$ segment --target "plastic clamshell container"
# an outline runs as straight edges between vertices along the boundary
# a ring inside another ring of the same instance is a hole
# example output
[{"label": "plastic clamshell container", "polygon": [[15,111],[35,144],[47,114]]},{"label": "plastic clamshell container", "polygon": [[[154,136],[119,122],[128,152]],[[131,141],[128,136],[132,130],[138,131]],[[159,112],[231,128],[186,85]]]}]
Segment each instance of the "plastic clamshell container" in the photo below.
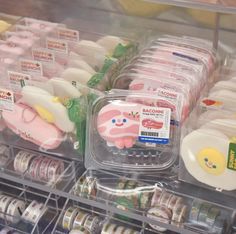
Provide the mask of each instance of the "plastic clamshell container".
[{"label": "plastic clamshell container", "polygon": [[[218,190],[232,191],[236,189],[236,183],[232,178],[236,176],[235,159],[234,157],[235,153],[235,141],[236,119],[222,119],[218,118],[210,120],[201,126],[201,128],[195,130],[186,135],[183,139],[181,145],[181,158],[183,161],[185,167],[180,170],[187,170],[189,174],[193,176],[196,180],[202,183]],[[185,174],[181,172],[180,175],[182,179],[186,181],[191,181],[190,177],[181,176]]]},{"label": "plastic clamshell container", "polygon": [[[147,171],[156,171],[163,170],[171,166],[177,158],[179,133],[180,129],[178,116],[180,116],[181,110],[176,107],[175,111],[171,111],[172,105],[161,97],[151,97],[143,93],[130,92],[118,90],[114,91],[94,101],[90,108],[88,115],[87,136],[87,143],[85,161],[86,168],[100,168],[112,170],[116,170]],[[147,116],[142,113],[146,108],[152,112],[156,112],[156,118]],[[169,120],[167,116],[169,114]],[[163,106],[163,101],[165,105]]]},{"label": "plastic clamshell container", "polygon": [[[61,78],[53,78],[45,82],[36,81],[25,82],[23,86],[20,80],[15,79],[13,84],[9,79],[9,84],[5,87],[1,86],[1,90],[2,99],[1,106],[2,124],[6,127],[2,129],[1,134],[3,142],[7,142],[12,145],[33,150],[65,157],[73,158],[81,161],[84,150],[85,131],[88,94],[90,96],[89,88],[82,86],[76,87]],[[12,89],[14,86],[14,92]]]}]

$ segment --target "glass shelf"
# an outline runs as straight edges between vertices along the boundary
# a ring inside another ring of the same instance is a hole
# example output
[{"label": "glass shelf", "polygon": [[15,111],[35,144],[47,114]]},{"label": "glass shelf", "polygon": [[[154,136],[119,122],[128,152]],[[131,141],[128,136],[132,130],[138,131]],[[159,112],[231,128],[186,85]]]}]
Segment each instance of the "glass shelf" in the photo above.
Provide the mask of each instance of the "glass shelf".
[{"label": "glass shelf", "polygon": [[235,14],[236,12],[236,2],[233,0],[208,0],[146,0],[146,2],[158,3],[167,5],[180,6],[178,7],[192,8],[199,9],[216,12],[223,13],[230,13]]}]

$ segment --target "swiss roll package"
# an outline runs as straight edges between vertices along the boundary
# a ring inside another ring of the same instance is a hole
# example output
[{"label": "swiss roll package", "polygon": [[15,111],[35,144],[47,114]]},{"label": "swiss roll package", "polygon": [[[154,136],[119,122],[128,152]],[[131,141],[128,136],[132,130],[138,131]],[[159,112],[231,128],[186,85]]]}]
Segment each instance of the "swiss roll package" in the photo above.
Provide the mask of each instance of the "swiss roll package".
[{"label": "swiss roll package", "polygon": [[4,142],[7,140],[9,144],[20,147],[52,154],[64,157],[68,157],[81,160],[84,152],[86,117],[88,101],[90,91],[87,87],[81,86],[79,88],[74,86],[67,81],[60,78],[55,77],[45,82],[35,81],[24,82],[22,86],[18,87],[18,91],[13,92],[10,85],[5,87],[1,86],[1,100],[0,104],[1,114],[1,120],[5,127],[1,133]]},{"label": "swiss roll package", "polygon": [[87,127],[87,141],[85,161],[86,168],[100,168],[114,170],[149,171],[159,171],[168,168],[175,163],[178,153],[179,141],[180,122],[182,110],[182,100],[176,96],[174,99],[164,95],[158,94],[151,96],[147,94],[129,91],[113,90],[93,102],[89,109],[87,122],[91,123]]}]

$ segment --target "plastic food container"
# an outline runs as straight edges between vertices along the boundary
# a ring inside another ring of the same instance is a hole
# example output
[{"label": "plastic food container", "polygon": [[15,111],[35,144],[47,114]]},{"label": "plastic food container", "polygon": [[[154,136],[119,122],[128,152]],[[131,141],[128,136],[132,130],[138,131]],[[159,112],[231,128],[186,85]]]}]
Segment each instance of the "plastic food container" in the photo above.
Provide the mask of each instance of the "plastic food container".
[{"label": "plastic food container", "polygon": [[[171,166],[176,160],[178,150],[179,124],[179,117],[183,107],[177,105],[173,106],[168,99],[160,96],[155,96],[151,97],[143,93],[139,93],[116,90],[96,100],[91,107],[88,114],[88,120],[89,124],[87,130],[87,147],[85,161],[86,168],[99,168],[115,170],[147,171],[163,170]],[[164,101],[165,107],[162,106]]]}]

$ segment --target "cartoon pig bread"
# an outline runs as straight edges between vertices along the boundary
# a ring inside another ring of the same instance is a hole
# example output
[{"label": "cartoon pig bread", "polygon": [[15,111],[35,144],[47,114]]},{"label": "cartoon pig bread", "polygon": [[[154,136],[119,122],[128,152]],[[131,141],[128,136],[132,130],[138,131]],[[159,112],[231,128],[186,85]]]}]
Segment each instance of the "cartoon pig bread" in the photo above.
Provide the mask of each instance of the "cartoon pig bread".
[{"label": "cartoon pig bread", "polygon": [[97,122],[97,127],[98,131],[102,138],[106,141],[108,146],[115,146],[120,149],[127,148],[131,148],[135,143],[138,137],[139,131],[139,126],[140,112],[142,105],[134,103],[122,101],[117,100],[112,102],[101,109],[98,115]]}]

